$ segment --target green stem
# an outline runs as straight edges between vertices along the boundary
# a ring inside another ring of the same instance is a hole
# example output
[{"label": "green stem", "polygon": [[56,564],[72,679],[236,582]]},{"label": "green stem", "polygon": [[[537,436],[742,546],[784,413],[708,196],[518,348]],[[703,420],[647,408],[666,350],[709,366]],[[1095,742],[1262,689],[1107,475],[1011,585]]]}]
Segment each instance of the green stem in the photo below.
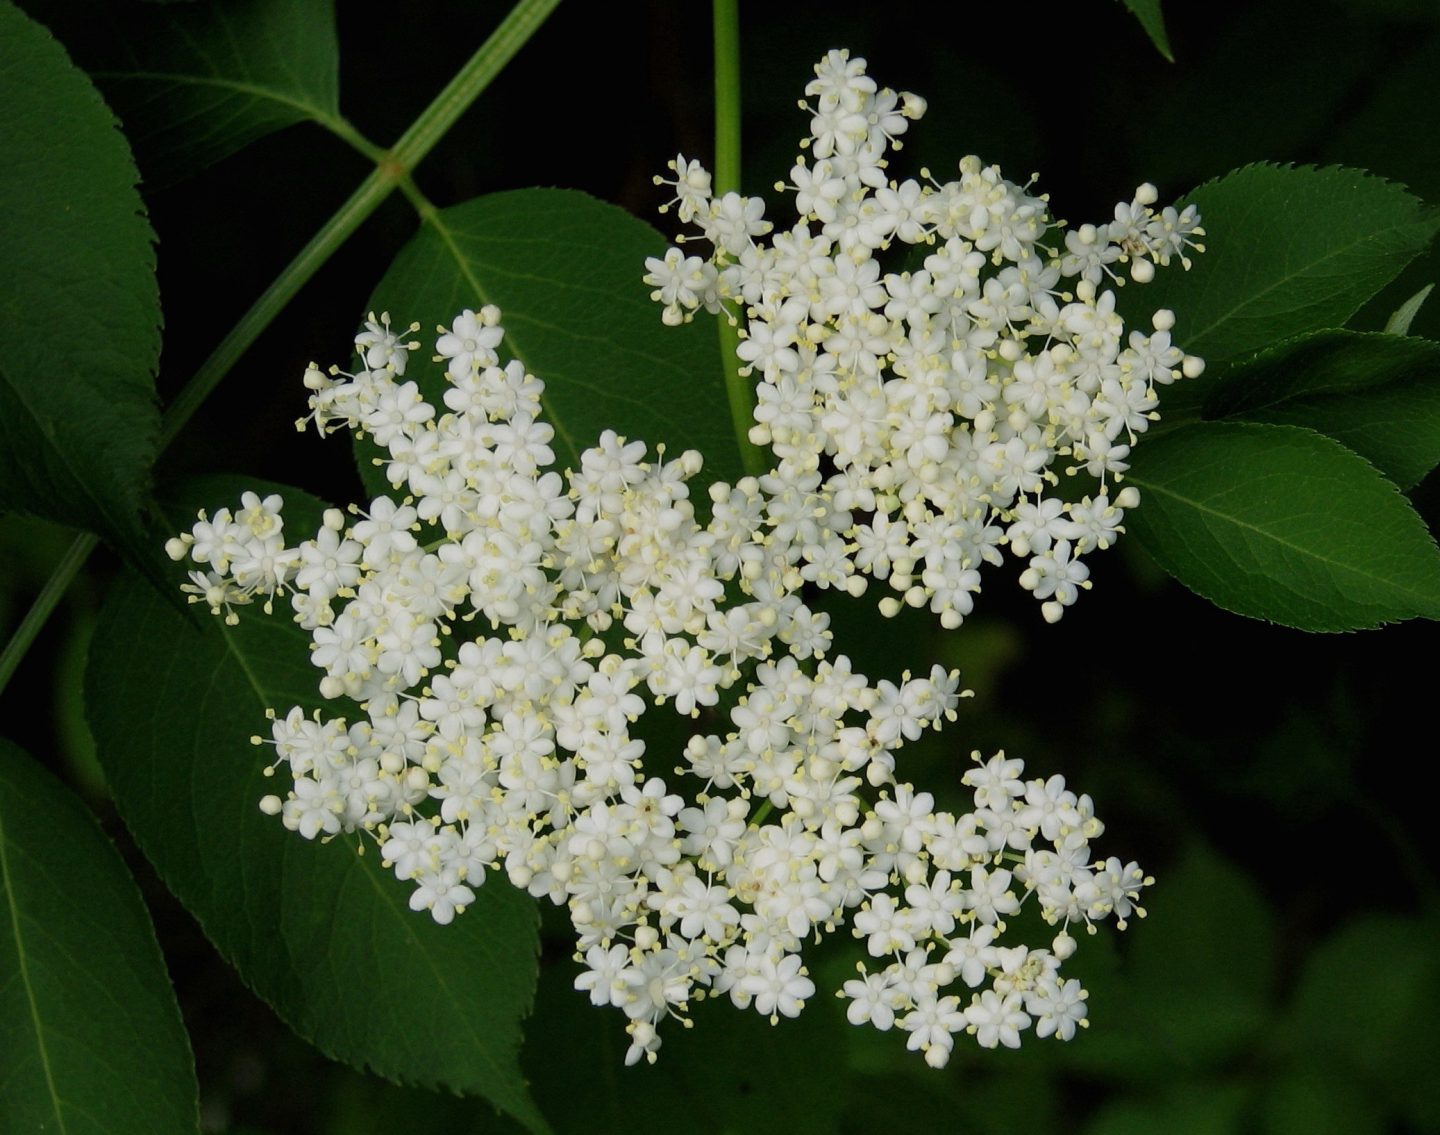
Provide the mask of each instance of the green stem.
[{"label": "green stem", "polygon": [[[738,0],[713,0],[715,113],[715,154],[712,186],[716,195],[740,191],[741,149],[741,80]],[[740,340],[737,326],[731,322],[728,313],[723,312],[718,322],[720,349],[735,437],[746,473],[757,476],[769,471],[770,464],[764,453],[749,440],[749,431],[754,422],[755,394],[753,384],[740,373],[740,361],[736,353]]]},{"label": "green stem", "polygon": [[226,375],[298,291],[395,188],[395,178],[385,174],[383,164],[373,172],[280,273],[205,360],[167,408],[161,422],[160,447],[162,451],[169,446]]},{"label": "green stem", "polygon": [[371,161],[378,164],[385,155],[385,150],[371,141],[362,134],[346,119],[340,116],[327,116],[315,120],[322,126]]},{"label": "green stem", "polygon": [[714,0],[713,11],[715,108],[715,126],[714,191],[718,194],[740,190],[741,152],[741,78],[738,0]]},{"label": "green stem", "polygon": [[54,569],[0,656],[0,690],[3,690],[32,642],[67,590],[73,578],[98,542],[98,538],[91,533],[79,533]]},{"label": "green stem", "polygon": [[[519,0],[503,21],[389,151],[381,151],[343,119],[326,120],[322,125],[377,162],[375,169],[261,295],[194,374],[167,409],[161,421],[160,446],[162,453],[254,341],[312,276],[397,186],[408,182],[410,173],[555,9],[560,0]],[[89,533],[78,535],[55,569],[0,655],[0,692],[98,541]]]},{"label": "green stem", "polygon": [[162,422],[161,448],[168,445],[248,348],[289,301],[341,245],[408,176],[481,92],[485,89],[558,4],[560,0],[519,0],[507,17],[388,152],[381,154],[375,169],[263,293],[207,359],[168,408]]},{"label": "green stem", "polygon": [[397,176],[413,169],[502,70],[559,4],[560,0],[519,0],[492,34],[449,84],[420,115],[391,150],[389,158],[401,168]]}]

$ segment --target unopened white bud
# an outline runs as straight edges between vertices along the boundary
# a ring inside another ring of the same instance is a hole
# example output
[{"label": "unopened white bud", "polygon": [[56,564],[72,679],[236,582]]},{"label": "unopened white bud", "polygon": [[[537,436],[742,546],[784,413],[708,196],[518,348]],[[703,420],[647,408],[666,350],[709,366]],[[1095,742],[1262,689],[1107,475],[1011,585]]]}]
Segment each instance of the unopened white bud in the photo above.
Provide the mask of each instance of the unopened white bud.
[{"label": "unopened white bud", "polygon": [[397,775],[406,768],[406,761],[402,755],[388,751],[380,757],[379,763],[382,770],[392,775]]}]

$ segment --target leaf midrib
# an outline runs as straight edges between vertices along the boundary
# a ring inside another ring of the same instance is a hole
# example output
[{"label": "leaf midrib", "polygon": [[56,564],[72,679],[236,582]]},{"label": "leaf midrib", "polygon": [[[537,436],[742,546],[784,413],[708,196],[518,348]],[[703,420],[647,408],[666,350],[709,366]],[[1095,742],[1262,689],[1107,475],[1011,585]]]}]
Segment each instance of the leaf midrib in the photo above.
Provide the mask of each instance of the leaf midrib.
[{"label": "leaf midrib", "polygon": [[8,840],[4,824],[4,810],[0,807],[0,881],[4,886],[16,949],[19,973],[36,1038],[36,1044],[55,1118],[62,1135],[68,1131],[41,1022],[38,1003],[28,970],[28,956],[20,926],[20,916],[15,897],[15,888],[9,863]]},{"label": "leaf midrib", "polygon": [[337,119],[336,112],[313,103],[258,84],[216,76],[212,78],[177,72],[155,71],[112,71],[96,71],[93,76],[97,80],[112,82],[140,81],[167,82],[180,86],[213,87],[246,95],[260,101],[271,102],[293,110],[323,126],[330,127]]},{"label": "leaf midrib", "polygon": [[1314,560],[1337,572],[1378,584],[1396,593],[1415,597],[1421,604],[1420,611],[1434,611],[1434,598],[1391,581],[1362,571],[1341,562],[1333,560],[1302,546],[1285,539],[1266,529],[1209,506],[1195,499],[1129,473],[1127,479],[1148,491],[1170,498],[1199,512],[1261,536],[1304,557]]},{"label": "leaf midrib", "polygon": [[[8,369],[0,362],[0,381],[13,392],[16,399],[28,413],[30,421],[36,425],[46,450],[54,453],[62,467],[68,472],[73,483],[95,508],[95,515],[110,522],[114,533],[124,533],[132,526],[135,518],[133,513],[111,508],[112,503],[97,495],[89,481],[72,462],[68,447],[62,444],[60,438],[53,429],[46,429],[48,418],[41,415],[28,397],[25,383],[17,381]],[[158,436],[158,414],[155,413],[149,437],[145,438],[147,448],[153,450]]]},{"label": "leaf midrib", "polygon": [[1348,253],[1382,235],[1393,233],[1426,223],[1424,218],[1416,216],[1407,221],[1397,223],[1365,233],[1352,242],[1334,249],[1319,258],[1309,261],[1295,271],[1279,277],[1257,292],[1249,293],[1242,300],[1218,315],[1208,324],[1192,333],[1188,339],[1198,350],[1202,349],[1202,340],[1216,328],[1232,318],[1244,308],[1334,258]]},{"label": "leaf midrib", "polygon": [[[484,304],[492,303],[490,295],[473,272],[468,258],[461,251],[452,231],[436,212],[425,216],[425,222],[436,232],[467,283],[474,291],[477,298]],[[541,396],[541,403],[545,418],[572,454],[577,467],[580,459],[581,451],[560,416],[554,412],[550,399],[546,397],[548,386]],[[529,373],[535,373],[535,369],[523,350],[516,344],[513,330],[507,330],[506,339],[507,348]]]}]

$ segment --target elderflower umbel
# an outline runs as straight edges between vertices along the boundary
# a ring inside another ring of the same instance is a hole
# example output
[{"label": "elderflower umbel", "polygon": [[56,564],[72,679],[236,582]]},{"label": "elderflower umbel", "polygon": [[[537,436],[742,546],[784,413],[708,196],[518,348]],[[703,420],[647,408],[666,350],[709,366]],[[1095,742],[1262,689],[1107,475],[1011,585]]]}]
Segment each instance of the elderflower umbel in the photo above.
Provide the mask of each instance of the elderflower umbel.
[{"label": "elderflower umbel", "polygon": [[[1173,312],[1156,311],[1149,334],[1127,330],[1115,310],[1116,265],[1140,283],[1196,245],[1203,232],[1194,208],[1154,210],[1158,192],[1148,183],[1115,209],[1113,222],[1067,231],[1049,217],[1048,204],[972,156],[961,159],[956,180],[890,180],[886,152],[926,108],[919,97],[877,88],[860,59],[832,50],[807,86],[812,131],[790,175],[798,216],[787,228],[766,223],[764,202],[730,193],[713,198],[708,175],[683,155],[670,164],[680,220],[693,221],[712,250],[708,259],[673,248],[646,263],[666,323],[681,323],[702,308],[738,320],[742,341],[736,353],[758,380],[753,443],[769,447],[777,464],[766,493],[798,493],[822,517],[794,566],[808,582],[861,594],[870,578],[889,585],[882,611],[925,605],[952,629],[972,610],[982,565],[1002,563],[1005,548],[1027,563],[1019,582],[1040,600],[1045,619],[1056,622],[1090,583],[1082,555],[1113,543],[1139,493],[1117,488],[1132,447],[1156,415],[1157,389],[1204,366],[1172,344]],[[897,244],[931,249],[914,271],[887,271],[881,258]],[[1095,478],[1095,489],[1079,499],[1061,498],[1056,466]]]},{"label": "elderflower umbel", "polygon": [[[691,503],[700,454],[669,456],[607,430],[571,470],[555,471],[541,379],[502,359],[503,319],[496,307],[461,312],[435,342],[447,385],[440,407],[404,378],[414,340],[373,315],[356,339],[360,370],[306,371],[312,422],[324,433],[345,427],[380,444],[393,494],[324,517],[320,532],[287,547],[281,499],[247,494],[170,542],[171,555],[197,565],[184,589],[232,622],[243,605],[288,594],[295,621],[309,632],[321,695],[358,702],[357,719],[272,711],[269,744],[289,786],[260,805],[307,840],[360,831],[411,891],[410,905],[445,924],[464,911],[491,873],[567,909],[576,935],[579,990],[626,1017],[627,1063],[656,1058],[663,1023],[709,995],[775,1019],[797,1015],[815,992],[801,949],[847,926],[870,958],[841,990],[851,1022],[902,1031],[931,1066],[944,1066],[958,1036],[1013,1048],[1027,1029],[1068,1040],[1086,1022],[1086,991],[1060,971],[1077,946],[1069,928],[1134,915],[1148,879],[1136,864],[1090,853],[1104,825],[1060,775],[1026,781],[1020,759],[971,754],[972,811],[953,815],[898,773],[903,746],[954,719],[963,691],[954,670],[872,681],[830,648],[828,617],[810,604],[819,588],[861,594],[872,577],[894,589],[881,609],[927,605],[950,627],[971,610],[982,564],[1000,562],[1004,547],[1028,562],[1020,577],[1053,622],[1090,581],[1080,557],[1114,543],[1138,494],[1111,488],[1154,413],[1155,387],[1200,367],[1170,343],[1171,314],[1156,313],[1153,335],[1126,334],[1104,285],[1120,263],[1140,282],[1201,235],[1194,212],[1154,211],[1152,187],[1117,209],[1115,222],[1060,235],[1044,203],[969,157],[951,184],[888,181],[883,154],[925,104],[874,85],[860,60],[832,51],[811,82],[811,159],[791,171],[801,218],[767,245],[762,202],[712,193],[709,174],[682,156],[671,164],[678,217],[700,225],[715,252],[706,260],[674,250],[647,265],[667,323],[705,307],[743,317],[740,356],[758,375],[755,438],[776,456],[769,474],[707,485],[708,520]],[[713,726],[675,752],[649,753],[635,723],[664,704]],[[1098,491],[1075,502],[1048,495],[1058,458],[1098,479]],[[921,271],[884,275],[877,257],[894,241],[935,246]],[[1005,938],[1008,919],[1029,903],[1057,933],[1034,947]]]}]

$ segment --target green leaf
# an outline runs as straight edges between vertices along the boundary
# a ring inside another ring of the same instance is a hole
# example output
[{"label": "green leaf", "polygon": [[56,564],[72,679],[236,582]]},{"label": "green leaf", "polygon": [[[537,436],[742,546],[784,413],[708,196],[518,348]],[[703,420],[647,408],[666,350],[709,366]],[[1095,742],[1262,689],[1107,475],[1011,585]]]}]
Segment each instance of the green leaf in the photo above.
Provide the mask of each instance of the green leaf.
[{"label": "green leaf", "polygon": [[103,55],[84,60],[112,103],[137,150],[149,185],[169,184],[218,161],[271,132],[308,119],[329,127],[339,120],[338,48],[332,0],[229,0],[213,3],[125,11],[112,17],[112,34],[104,39]]},{"label": "green leaf", "polygon": [[[677,328],[665,327],[643,281],[645,257],[663,255],[666,240],[654,229],[616,207],[571,190],[533,189],[487,195],[435,213],[402,251],[375,290],[370,307],[391,313],[397,324],[419,321],[424,349],[416,356],[428,355],[435,327],[449,324],[461,310],[491,303],[502,308],[507,350],[545,383],[544,414],[556,432],[553,444],[558,464],[578,467],[579,456],[607,428],[652,446],[663,441],[673,452],[692,447],[705,455],[707,479],[733,479],[741,475],[713,327],[707,319]],[[416,379],[427,397],[438,405],[445,386],[442,366],[421,366],[417,357],[406,377]],[[377,491],[385,482],[362,456],[362,473]]]},{"label": "green leaf", "polygon": [[1332,330],[1318,332],[1280,345],[1226,371],[1213,385],[1205,405],[1205,416],[1303,426],[1332,437],[1368,460],[1402,488],[1415,486],[1440,460],[1440,345],[1429,340],[1385,334]]},{"label": "green leaf", "polygon": [[1380,1114],[1403,1116],[1415,1130],[1432,1131],[1440,1127],[1440,1082],[1433,1073],[1433,1024],[1440,1010],[1440,963],[1434,947],[1440,927],[1434,917],[1409,919],[1390,915],[1367,915],[1352,921],[1312,953],[1301,976],[1286,1024],[1291,1043],[1303,1063],[1336,1080],[1347,1081],[1368,1091],[1373,1109]]},{"label": "green leaf", "polygon": [[78,1135],[165,1135],[199,1130],[197,1087],[188,1039],[145,905],[122,859],[90,813],[73,794],[14,745],[0,739],[0,975],[0,1130],[14,1133],[52,1131]]},{"label": "green leaf", "polygon": [[1142,504],[1127,520],[1152,556],[1184,585],[1227,610],[1312,631],[1359,629],[1415,616],[1440,617],[1440,551],[1405,498],[1366,461],[1333,440],[1299,427],[1256,423],[1205,422],[1187,425],[1138,447],[1129,480],[1143,491]]},{"label": "green leaf", "polygon": [[1195,847],[1146,894],[1147,919],[1133,927],[1134,937],[1128,944],[1129,967],[1121,979],[1135,982],[1135,995],[1147,1017],[1169,1032],[1169,1046],[1193,1062],[1218,1065],[1244,1048],[1269,1018],[1276,959],[1274,917],[1252,879],[1237,866],[1205,848]]},{"label": "green leaf", "polygon": [[1212,364],[1241,356],[1301,333],[1342,324],[1430,244],[1440,220],[1400,186],[1358,170],[1340,167],[1314,168],[1258,164],[1245,167],[1193,190],[1181,204],[1195,204],[1203,218],[1206,250],[1188,273],[1176,265],[1158,273],[1152,285],[1125,289],[1133,311],[1168,308],[1176,312],[1176,341]]},{"label": "green leaf", "polygon": [[9,508],[92,530],[139,554],[143,544],[138,514],[156,448],[159,422],[152,383],[159,352],[159,301],[154,272],[153,236],[134,185],[139,178],[125,141],[99,94],[48,32],[8,3],[0,3],[0,208],[6,223],[4,265],[12,285],[0,292],[0,338],[7,344],[0,365],[0,509]]},{"label": "green leaf", "polygon": [[1135,16],[1158,51],[1167,61],[1174,62],[1174,57],[1168,39],[1160,0],[1122,0],[1126,8]]},{"label": "green leaf", "polygon": [[1402,336],[1408,335],[1413,321],[1434,287],[1433,283],[1424,286],[1406,301],[1389,317],[1384,328],[1385,333]]},{"label": "green leaf", "polygon": [[[198,628],[135,575],[125,575],[111,590],[95,633],[87,679],[87,703],[96,745],[117,807],[155,868],[242,977],[298,1034],[330,1056],[404,1082],[483,1095],[536,1131],[545,1128],[519,1072],[520,1022],[530,1009],[536,975],[537,919],[533,902],[501,878],[488,880],[470,909],[447,928],[407,909],[408,888],[381,867],[375,849],[348,838],[310,844],[258,810],[258,800],[272,787],[262,774],[267,761],[247,740],[266,729],[265,709],[298,706],[339,714],[316,694],[317,673],[309,662],[309,635],[280,613],[270,619],[251,608],[234,628],[207,617]],[[245,484],[208,478],[169,513],[177,531],[198,505],[234,504]],[[295,490],[282,488],[290,527],[309,534],[318,528],[321,505]]]},{"label": "green leaf", "polygon": [[1386,1129],[1384,1111],[1353,1079],[1324,1074],[1312,1068],[1297,1070],[1268,1084],[1263,1105],[1261,1131],[1266,1135],[1382,1135]]}]

